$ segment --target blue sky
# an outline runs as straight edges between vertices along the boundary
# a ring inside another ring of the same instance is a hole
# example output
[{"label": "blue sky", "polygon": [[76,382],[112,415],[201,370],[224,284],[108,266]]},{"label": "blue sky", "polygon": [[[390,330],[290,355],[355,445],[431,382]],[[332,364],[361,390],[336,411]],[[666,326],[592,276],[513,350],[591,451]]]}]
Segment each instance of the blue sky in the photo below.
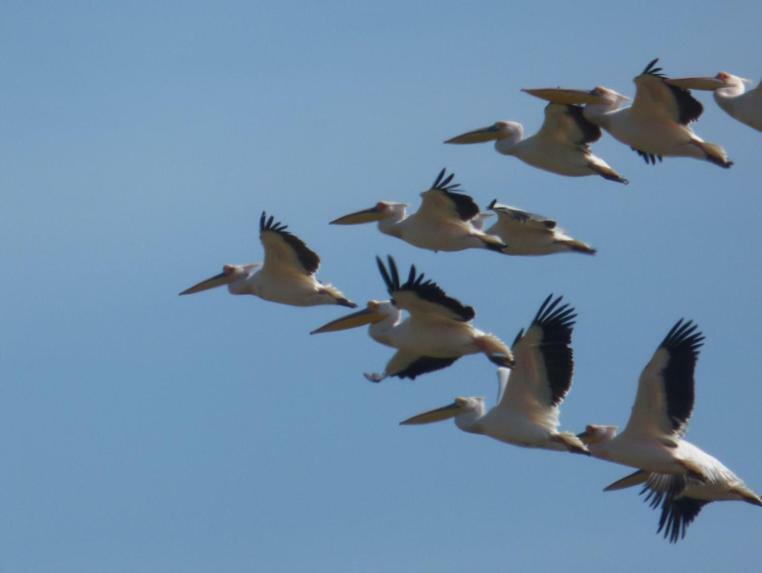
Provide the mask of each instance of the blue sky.
[{"label": "blue sky", "polygon": [[[761,510],[739,502],[707,506],[682,543],[671,547],[655,534],[658,516],[632,491],[602,494],[602,487],[628,472],[626,468],[551,452],[523,450],[457,431],[451,424],[399,428],[399,420],[462,395],[496,395],[495,369],[484,359],[469,356],[445,371],[410,381],[365,382],[361,372],[379,370],[391,354],[360,331],[310,337],[307,332],[342,313],[334,307],[292,308],[219,291],[178,298],[177,292],[218,271],[223,263],[261,260],[256,224],[262,209],[274,214],[323,256],[321,275],[359,302],[385,296],[372,257],[390,252],[404,266],[413,263],[478,312],[477,325],[510,341],[550,292],[562,294],[577,308],[575,383],[561,414],[563,427],[579,432],[588,422],[625,424],[640,371],[670,326],[682,315],[697,321],[708,338],[697,368],[697,402],[688,437],[734,469],[753,489],[762,490],[759,341],[762,336],[761,277],[756,231],[760,213],[760,134],[732,120],[702,93],[706,111],[694,129],[706,140],[723,144],[736,164],[730,171],[690,159],[671,159],[653,168],[608,136],[594,150],[632,182],[626,187],[592,177],[575,179],[543,173],[483,146],[444,146],[443,139],[499,119],[519,120],[531,134],[542,122],[542,103],[518,91],[522,87],[604,85],[632,95],[632,78],[655,56],[672,76],[714,74],[720,69],[759,80],[759,2],[674,3],[651,10],[635,4],[549,2],[519,9],[507,3],[197,2],[3,2],[0,20],[2,127],[0,162],[3,321],[0,331],[0,440],[5,469],[0,474],[0,571],[316,571],[347,572],[505,570],[637,571],[680,567],[698,571],[756,571],[762,530]],[[575,236],[598,247],[597,257],[500,258],[489,252],[428,253],[381,235],[372,227],[331,228],[327,221],[382,199],[414,202],[445,165],[482,206],[494,198],[555,218]]]}]

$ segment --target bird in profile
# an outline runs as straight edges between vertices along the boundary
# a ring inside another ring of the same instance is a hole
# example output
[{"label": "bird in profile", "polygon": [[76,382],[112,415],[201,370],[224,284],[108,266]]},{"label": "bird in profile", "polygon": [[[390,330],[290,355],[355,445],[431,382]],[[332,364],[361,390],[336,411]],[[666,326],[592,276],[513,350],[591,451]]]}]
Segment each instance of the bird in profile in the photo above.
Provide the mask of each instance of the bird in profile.
[{"label": "bird in profile", "polygon": [[641,374],[636,398],[629,421],[624,431],[617,435],[615,426],[590,425],[578,436],[587,446],[594,457],[637,468],[637,471],[607,486],[605,492],[645,484],[646,499],[654,507],[663,506],[658,531],[664,531],[665,538],[675,542],[684,536],[686,528],[697,516],[703,505],[713,500],[734,499],[743,500],[756,505],[762,505],[762,499],[716,459],[683,438],[694,406],[694,377],[695,367],[704,336],[693,322],[680,320],[670,330]]},{"label": "bird in profile", "polygon": [[713,77],[678,78],[667,80],[669,84],[680,88],[707,91],[712,91],[716,102],[724,111],[737,120],[757,130],[762,132],[762,81],[756,87],[747,91],[745,86],[753,84],[751,80],[725,72],[720,72]]},{"label": "bird in profile", "polygon": [[388,201],[379,201],[374,207],[346,215],[330,222],[335,225],[350,225],[377,222],[378,228],[382,233],[399,238],[415,246],[434,251],[458,251],[466,249],[486,249],[501,252],[505,245],[499,237],[484,232],[474,225],[474,220],[479,214],[479,208],[471,197],[457,190],[459,183],[452,183],[453,174],[446,175],[446,170],[442,169],[429,189],[421,193],[422,200],[421,205],[415,213],[407,216],[407,204]]},{"label": "bird in profile", "polygon": [[317,254],[306,246],[302,240],[287,230],[287,226],[274,221],[273,215],[268,217],[264,211],[260,218],[260,238],[265,252],[264,263],[240,264],[225,264],[221,273],[198,283],[178,294],[187,295],[226,285],[230,294],[241,295],[253,295],[269,301],[295,306],[310,306],[332,304],[353,308],[357,305],[347,299],[339,290],[329,284],[321,283],[315,276],[320,264],[320,260]]},{"label": "bird in profile", "polygon": [[401,422],[400,425],[416,425],[442,421],[453,418],[457,427],[466,432],[485,435],[503,442],[523,447],[562,451],[590,455],[582,441],[574,433],[558,431],[560,407],[571,386],[573,371],[573,357],[571,338],[576,313],[569,304],[561,304],[562,297],[552,298],[551,294],[545,299],[527,330],[520,331],[513,344],[514,365],[511,370],[498,368],[499,390],[497,404],[487,412],[484,397],[458,397],[452,404],[419,414]]},{"label": "bird in profile", "polygon": [[662,68],[656,67],[658,58],[650,62],[639,76],[634,78],[636,94],[631,106],[621,107],[631,99],[602,85],[590,91],[556,88],[528,89],[522,90],[534,96],[556,103],[573,104],[586,104],[583,111],[584,117],[597,126],[606,130],[617,140],[631,147],[648,163],[653,164],[665,157],[690,157],[706,161],[728,169],[732,164],[722,146],[706,142],[692,131],[688,124],[700,118],[704,107],[687,90],[669,83],[669,79],[662,74]]},{"label": "bird in profile", "polygon": [[506,244],[502,252],[509,255],[545,255],[563,252],[576,252],[591,255],[596,254],[596,249],[588,244],[573,238],[560,228],[554,220],[513,207],[501,204],[494,200],[486,207],[497,215],[497,221],[485,231],[500,237]]},{"label": "bird in profile", "polygon": [[626,184],[627,180],[622,177],[602,159],[592,153],[589,145],[602,137],[600,128],[586,119],[580,106],[574,105],[551,103],[545,107],[545,119],[541,128],[535,135],[525,138],[522,124],[512,121],[498,121],[491,125],[461,134],[445,141],[449,144],[471,144],[495,141],[495,150],[504,155],[513,156],[534,167],[561,175],[575,177],[597,175],[606,179]]},{"label": "bird in profile", "polygon": [[[449,296],[433,281],[425,279],[412,264],[406,282],[401,282],[395,259],[388,256],[388,269],[380,258],[376,256],[376,262],[391,299],[384,301],[371,300],[365,309],[330,322],[315,330],[311,334],[339,331],[369,324],[369,334],[376,341],[397,350],[382,373],[364,374],[369,381],[378,382],[388,377],[415,379],[419,375],[448,367],[464,355],[482,353],[497,366],[509,367],[513,365],[513,356],[510,348],[497,337],[477,329],[471,322],[475,315],[474,309]],[[402,319],[402,310],[408,311],[409,317]]]}]

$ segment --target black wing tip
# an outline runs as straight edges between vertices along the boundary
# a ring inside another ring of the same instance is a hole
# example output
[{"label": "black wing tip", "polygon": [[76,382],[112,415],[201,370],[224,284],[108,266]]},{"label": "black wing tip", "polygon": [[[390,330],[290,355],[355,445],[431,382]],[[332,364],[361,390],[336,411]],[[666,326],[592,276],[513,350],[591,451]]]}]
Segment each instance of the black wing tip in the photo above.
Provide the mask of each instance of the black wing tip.
[{"label": "black wing tip", "polygon": [[395,291],[400,289],[400,284],[398,271],[395,260],[391,255],[387,255],[388,270],[381,257],[377,255],[375,258],[377,266],[384,282],[390,295]]},{"label": "black wing tip", "polygon": [[552,326],[561,327],[569,330],[570,333],[574,325],[577,314],[574,308],[568,303],[560,304],[563,300],[563,294],[556,297],[551,293],[545,299],[541,305],[534,318],[533,323],[545,328]]},{"label": "black wing tip", "polygon": [[262,211],[260,218],[259,227],[260,225],[260,231],[266,231],[281,232],[287,230],[287,225],[280,222],[275,221],[273,214],[268,217],[266,211]]},{"label": "black wing tip", "polygon": [[658,57],[650,61],[644,69],[641,75],[646,75],[644,74],[653,75],[659,77],[664,77],[662,73],[662,67],[655,67],[656,63],[660,60]]},{"label": "black wing tip", "polygon": [[493,199],[488,205],[486,208],[488,210],[494,210],[495,206],[497,203],[497,199]]},{"label": "black wing tip", "polygon": [[454,173],[450,173],[449,175],[446,175],[446,167],[443,167],[435,179],[433,185],[432,183],[431,189],[441,190],[445,191],[449,191],[460,187],[460,183],[450,183],[454,177]]},{"label": "black wing tip", "polygon": [[669,331],[662,342],[660,346],[672,352],[678,350],[688,350],[695,355],[698,355],[699,350],[703,345],[706,338],[694,321],[680,318]]},{"label": "black wing tip", "polygon": [[[415,292],[423,299],[440,304],[457,314],[464,321],[472,320],[475,316],[475,311],[472,306],[465,305],[456,299],[449,296],[446,293],[437,283],[430,279],[424,280],[426,274],[417,272],[415,265],[411,265],[407,279],[405,283],[400,284],[398,276],[397,277],[397,290],[410,290]],[[393,270],[393,278],[396,273],[396,266]],[[390,258],[390,263],[394,260]]]}]

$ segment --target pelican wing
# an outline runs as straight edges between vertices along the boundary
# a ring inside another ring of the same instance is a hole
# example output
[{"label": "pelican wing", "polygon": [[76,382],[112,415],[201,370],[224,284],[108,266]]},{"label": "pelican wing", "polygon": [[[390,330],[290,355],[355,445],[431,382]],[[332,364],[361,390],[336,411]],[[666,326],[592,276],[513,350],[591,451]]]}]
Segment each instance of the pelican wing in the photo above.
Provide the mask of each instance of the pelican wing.
[{"label": "pelican wing", "polygon": [[687,528],[697,517],[704,505],[711,502],[706,500],[697,499],[682,495],[691,479],[685,475],[679,475],[651,473],[640,494],[646,494],[645,500],[654,510],[661,505],[661,511],[657,533],[663,532],[664,538],[673,544],[685,537]]},{"label": "pelican wing", "polygon": [[500,370],[501,377],[508,377],[508,383],[496,408],[522,411],[524,415],[529,415],[539,422],[543,421],[550,429],[555,429],[558,422],[557,410],[571,387],[573,368],[573,352],[571,346],[571,337],[576,313],[570,305],[561,303],[562,297],[553,298],[551,294],[544,301],[526,332],[520,331],[512,346],[516,365],[509,371]]},{"label": "pelican wing", "polygon": [[479,215],[479,207],[470,196],[460,192],[455,191],[461,184],[451,182],[454,176],[452,173],[446,176],[446,170],[442,169],[429,190],[423,193],[422,202],[416,216],[434,219],[454,219],[468,221]]},{"label": "pelican wing", "polygon": [[445,357],[447,358],[422,356],[403,351],[397,351],[386,366],[387,375],[398,377],[402,379],[407,378],[413,379],[422,374],[446,368],[455,362],[460,357]]},{"label": "pelican wing", "polygon": [[633,115],[645,118],[652,118],[667,119],[685,125],[699,118],[703,111],[703,105],[692,96],[688,90],[667,83],[666,78],[661,72],[662,68],[654,67],[659,59],[654,59],[635,80],[637,88],[634,100],[630,109]]},{"label": "pelican wing", "polygon": [[313,251],[300,239],[286,230],[287,226],[275,221],[273,216],[268,217],[264,211],[260,218],[260,237],[265,251],[264,268],[273,271],[289,272],[310,275],[315,273],[319,269],[320,260],[317,254]]},{"label": "pelican wing", "polygon": [[589,143],[599,140],[602,133],[600,128],[592,123],[584,117],[582,106],[550,103],[545,108],[545,119],[536,137],[551,139],[571,145],[585,146]]},{"label": "pelican wing", "polygon": [[670,330],[641,374],[637,394],[625,432],[659,438],[670,438],[682,435],[692,412],[694,401],[694,371],[700,348],[703,344],[704,336],[692,321],[685,321],[681,319]]},{"label": "pelican wing", "polygon": [[511,206],[499,204],[494,199],[487,208],[495,212],[498,216],[499,222],[515,225],[523,225],[527,228],[531,228],[539,231],[543,231],[552,234],[553,229],[555,229],[557,225],[556,221],[547,218],[541,215],[525,211]]},{"label": "pelican wing", "polygon": [[416,267],[412,265],[406,282],[401,283],[397,267],[393,258],[389,256],[387,269],[380,258],[376,257],[377,264],[393,302],[397,307],[408,311],[412,318],[435,318],[463,322],[467,322],[474,318],[475,312],[472,307],[463,305],[460,301],[448,296],[437,284],[430,280],[424,280],[424,273],[417,274]]}]

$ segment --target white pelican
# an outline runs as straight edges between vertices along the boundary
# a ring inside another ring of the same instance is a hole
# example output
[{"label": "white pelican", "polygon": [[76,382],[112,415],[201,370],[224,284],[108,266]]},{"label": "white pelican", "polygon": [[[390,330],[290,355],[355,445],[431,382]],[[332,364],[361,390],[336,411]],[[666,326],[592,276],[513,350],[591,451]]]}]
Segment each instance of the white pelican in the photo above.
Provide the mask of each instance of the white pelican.
[{"label": "white pelican", "polygon": [[563,297],[553,300],[551,295],[545,299],[526,332],[520,331],[513,345],[515,364],[510,371],[498,368],[499,392],[497,405],[485,413],[485,401],[483,397],[458,397],[452,404],[414,416],[399,423],[403,425],[425,424],[453,418],[457,427],[466,432],[486,435],[500,441],[524,447],[548,449],[590,455],[584,444],[572,432],[558,432],[560,406],[571,387],[573,368],[573,353],[570,344],[576,313],[569,304],[559,305]]},{"label": "white pelican", "polygon": [[664,531],[664,537],[673,543],[684,537],[687,529],[705,505],[714,501],[744,501],[753,505],[762,506],[762,498],[752,490],[737,476],[718,460],[690,443],[683,440],[680,445],[701,468],[706,477],[703,481],[688,475],[676,475],[651,473],[640,470],[607,487],[607,491],[620,489],[641,483],[645,484],[640,493],[646,493],[645,500],[653,509],[661,505],[661,512],[657,533]]},{"label": "white pelican", "polygon": [[717,103],[724,111],[737,120],[757,130],[762,132],[762,81],[753,89],[747,91],[745,86],[753,84],[751,80],[720,71],[715,77],[679,78],[671,79],[667,82],[681,88],[709,91],[713,91],[714,98]]},{"label": "white pelican", "polygon": [[489,249],[499,252],[506,246],[499,237],[485,233],[473,225],[471,220],[479,214],[479,208],[470,196],[454,191],[459,187],[459,183],[452,183],[453,173],[445,177],[445,169],[442,168],[430,189],[421,193],[422,201],[420,208],[410,216],[406,216],[406,204],[402,203],[383,201],[379,202],[372,208],[346,215],[330,222],[337,225],[351,225],[378,221],[378,227],[381,232],[401,239],[415,246],[435,251],[458,251],[471,248]]},{"label": "white pelican", "polygon": [[591,425],[579,436],[595,457],[638,468],[635,472],[607,486],[604,491],[618,490],[645,483],[642,493],[648,491],[646,499],[654,507],[663,504],[658,531],[665,530],[665,537],[674,542],[685,535],[685,529],[695,518],[704,504],[717,500],[742,500],[757,505],[762,505],[762,499],[718,460],[682,438],[692,411],[694,400],[694,372],[699,350],[705,339],[694,323],[680,320],[675,324],[659,347],[641,375],[636,400],[627,426],[621,434],[616,435],[616,427]]},{"label": "white pelican", "polygon": [[698,119],[703,110],[702,105],[685,89],[670,84],[655,65],[659,58],[650,62],[640,75],[634,78],[636,89],[635,99],[630,107],[621,107],[629,98],[610,89],[599,86],[590,91],[562,89],[525,89],[524,91],[540,98],[559,103],[586,103],[583,114],[588,120],[606,130],[616,139],[629,146],[649,163],[654,164],[665,156],[691,157],[707,161],[728,169],[732,164],[721,146],[703,141],[688,127],[689,123]]},{"label": "white pelican", "polygon": [[315,277],[320,261],[318,255],[307,247],[303,241],[286,230],[287,226],[273,221],[273,216],[267,217],[264,211],[260,218],[260,236],[265,252],[264,264],[256,263],[239,265],[225,264],[222,273],[205,280],[179,293],[181,295],[191,294],[227,284],[229,293],[237,295],[247,294],[257,296],[266,300],[296,306],[308,306],[332,304],[353,308],[357,305],[350,301],[337,289],[331,285],[319,282]]},{"label": "white pelican", "polygon": [[500,237],[506,244],[503,253],[511,255],[544,255],[561,252],[578,252],[592,255],[596,253],[595,249],[589,245],[577,240],[566,234],[564,230],[558,227],[556,222],[545,217],[531,213],[506,205],[498,204],[494,199],[487,208],[497,213],[497,220],[495,224],[488,228],[486,232]]},{"label": "white pelican", "polygon": [[520,123],[509,121],[497,121],[493,125],[464,133],[444,142],[454,144],[464,144],[481,143],[495,140],[495,150],[504,155],[514,156],[532,166],[561,175],[570,176],[580,176],[599,175],[607,179],[627,184],[627,180],[623,178],[602,159],[592,154],[589,144],[600,139],[601,130],[584,117],[582,108],[576,105],[551,104],[545,107],[545,119],[541,128],[536,135],[523,139],[523,127]]},{"label": "white pelican", "polygon": [[[398,350],[387,364],[383,374],[364,374],[369,381],[378,382],[390,376],[415,379],[418,375],[448,367],[462,356],[477,353],[484,353],[488,359],[499,366],[510,367],[513,363],[513,356],[508,346],[495,336],[477,329],[470,323],[475,315],[474,309],[448,296],[437,284],[417,273],[413,264],[405,283],[401,283],[396,264],[393,258],[388,256],[388,271],[380,258],[376,257],[377,264],[391,297],[390,301],[369,301],[366,309],[335,320],[315,330],[311,334],[337,331],[369,324],[369,335],[378,342]],[[410,316],[401,321],[401,310],[406,310]]]}]

